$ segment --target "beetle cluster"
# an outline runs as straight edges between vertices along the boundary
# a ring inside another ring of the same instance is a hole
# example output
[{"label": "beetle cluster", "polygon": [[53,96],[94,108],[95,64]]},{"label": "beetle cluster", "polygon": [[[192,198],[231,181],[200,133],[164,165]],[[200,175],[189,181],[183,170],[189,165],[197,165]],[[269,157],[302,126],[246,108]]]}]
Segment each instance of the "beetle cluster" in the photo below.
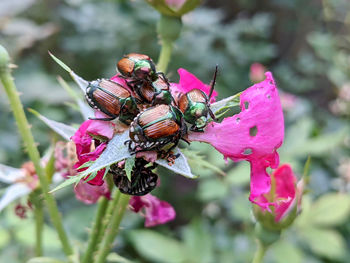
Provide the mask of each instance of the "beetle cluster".
[{"label": "beetle cluster", "polygon": [[[125,80],[126,85],[122,85],[114,81],[106,79],[100,79],[90,82],[86,89],[86,100],[91,107],[104,113],[109,117],[94,119],[108,121],[116,119],[129,126],[129,132],[130,140],[126,141],[130,152],[134,154],[138,152],[149,151],[155,151],[161,157],[173,161],[174,157],[170,151],[178,145],[180,138],[184,140],[188,130],[187,124],[190,124],[190,131],[203,132],[208,122],[208,114],[214,119],[216,118],[210,109],[210,100],[215,84],[217,68],[214,75],[209,96],[201,90],[195,89],[174,98],[170,91],[170,84],[164,73],[156,71],[156,66],[149,56],[142,54],[130,53],[117,62],[117,69],[120,74],[119,76]],[[151,171],[155,166],[146,167],[147,162],[142,159],[136,159],[130,182],[127,178],[124,169],[117,165],[112,166],[111,171],[114,177],[115,184],[123,193],[135,195],[143,195],[153,190],[156,185],[157,176]]]}]

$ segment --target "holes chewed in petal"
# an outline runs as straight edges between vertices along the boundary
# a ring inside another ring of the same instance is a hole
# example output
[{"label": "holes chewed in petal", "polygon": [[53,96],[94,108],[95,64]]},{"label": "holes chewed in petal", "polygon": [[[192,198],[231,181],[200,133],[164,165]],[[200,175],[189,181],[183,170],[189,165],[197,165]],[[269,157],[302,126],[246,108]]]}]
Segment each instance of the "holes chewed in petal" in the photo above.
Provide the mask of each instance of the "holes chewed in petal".
[{"label": "holes chewed in petal", "polygon": [[[227,158],[229,158],[235,161],[246,160],[250,162],[251,166],[251,188],[250,201],[256,203],[262,207],[268,209],[268,202],[263,200],[257,200],[257,198],[264,194],[269,192],[271,184],[271,180],[266,171],[266,167],[277,168],[279,161],[279,157],[276,150],[282,145],[284,134],[284,123],[283,114],[276,85],[271,72],[265,73],[266,79],[263,81],[254,85],[243,92],[240,97],[241,101],[240,106],[241,112],[231,117],[226,118],[220,123],[213,123],[207,127],[204,133],[197,133],[193,132],[189,134],[189,140],[210,143]],[[253,137],[251,129],[258,126],[260,128]],[[243,149],[252,149],[252,154],[245,154]],[[249,102],[249,110],[245,109],[245,102]]]}]

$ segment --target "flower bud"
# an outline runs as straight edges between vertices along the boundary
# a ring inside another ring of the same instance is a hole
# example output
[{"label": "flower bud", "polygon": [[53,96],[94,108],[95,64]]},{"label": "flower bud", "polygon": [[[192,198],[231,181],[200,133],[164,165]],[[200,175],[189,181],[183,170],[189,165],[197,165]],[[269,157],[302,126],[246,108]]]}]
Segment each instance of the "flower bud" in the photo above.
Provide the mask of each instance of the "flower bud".
[{"label": "flower bud", "polygon": [[300,189],[301,184],[296,185],[296,179],[290,166],[285,164],[276,169],[271,176],[272,185],[270,192],[259,198],[264,199],[269,202],[271,209],[269,208],[265,209],[257,205],[254,205],[253,212],[258,222],[266,229],[270,231],[278,231],[289,227],[294,221],[298,214],[298,211],[301,203],[302,189]]},{"label": "flower bud", "polygon": [[198,0],[146,0],[148,4],[152,6],[162,14],[168,16],[176,17],[180,17],[196,8],[200,3],[202,1]]}]

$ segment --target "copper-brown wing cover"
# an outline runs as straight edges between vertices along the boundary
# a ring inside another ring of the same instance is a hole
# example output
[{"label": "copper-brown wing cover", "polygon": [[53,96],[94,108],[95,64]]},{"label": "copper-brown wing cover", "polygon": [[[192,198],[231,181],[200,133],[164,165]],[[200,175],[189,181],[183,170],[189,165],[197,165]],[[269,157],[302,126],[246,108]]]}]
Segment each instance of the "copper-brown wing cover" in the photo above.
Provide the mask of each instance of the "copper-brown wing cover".
[{"label": "copper-brown wing cover", "polygon": [[178,107],[180,110],[180,111],[184,113],[188,106],[188,99],[186,94],[182,94],[178,102]]},{"label": "copper-brown wing cover", "polygon": [[192,101],[196,102],[200,102],[205,103],[206,101],[206,94],[202,91],[198,89],[194,89],[190,91],[187,94],[187,95],[190,99]]},{"label": "copper-brown wing cover", "polygon": [[151,107],[146,110],[139,115],[139,125],[142,127],[154,121],[158,120],[163,117],[166,116],[170,109],[170,108],[168,105],[162,104],[152,107]]},{"label": "copper-brown wing cover", "polygon": [[125,75],[131,75],[134,69],[134,62],[131,60],[127,58],[123,58],[117,62],[117,67],[120,72],[121,73]]},{"label": "copper-brown wing cover", "polygon": [[151,102],[152,102],[154,95],[154,90],[150,83],[149,82],[145,82],[143,86],[141,88],[141,93],[143,97],[146,101],[150,103]]},{"label": "copper-brown wing cover", "polygon": [[176,122],[172,120],[167,119],[155,123],[145,129],[144,130],[145,135],[149,138],[155,139],[162,138],[176,134],[179,130],[179,126]]},{"label": "copper-brown wing cover", "polygon": [[143,127],[152,122],[156,122],[144,129],[145,135],[149,137],[154,139],[166,137],[174,134],[178,132],[180,128],[178,124],[174,120],[168,119],[156,121],[164,117],[169,113],[170,109],[169,105],[159,105],[150,108],[142,113],[139,117],[139,123],[141,127]]},{"label": "copper-brown wing cover", "polygon": [[109,112],[117,116],[120,112],[120,104],[118,98],[126,98],[130,96],[130,92],[118,84],[112,81],[106,80],[102,80],[100,83],[100,87],[110,92],[116,96],[111,96],[111,95],[102,90],[98,89],[93,94],[96,101],[101,105]]}]

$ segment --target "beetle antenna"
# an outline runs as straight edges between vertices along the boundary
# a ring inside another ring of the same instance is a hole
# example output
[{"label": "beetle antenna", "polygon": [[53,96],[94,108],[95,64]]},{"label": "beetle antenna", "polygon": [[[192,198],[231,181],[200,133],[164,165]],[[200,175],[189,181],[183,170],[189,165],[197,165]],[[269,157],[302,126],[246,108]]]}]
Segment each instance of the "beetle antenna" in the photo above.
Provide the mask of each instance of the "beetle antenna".
[{"label": "beetle antenna", "polygon": [[218,69],[218,63],[215,68],[215,70],[212,82],[211,83],[211,87],[209,95],[209,99],[210,99],[214,90],[215,84],[216,84],[216,80]]}]

